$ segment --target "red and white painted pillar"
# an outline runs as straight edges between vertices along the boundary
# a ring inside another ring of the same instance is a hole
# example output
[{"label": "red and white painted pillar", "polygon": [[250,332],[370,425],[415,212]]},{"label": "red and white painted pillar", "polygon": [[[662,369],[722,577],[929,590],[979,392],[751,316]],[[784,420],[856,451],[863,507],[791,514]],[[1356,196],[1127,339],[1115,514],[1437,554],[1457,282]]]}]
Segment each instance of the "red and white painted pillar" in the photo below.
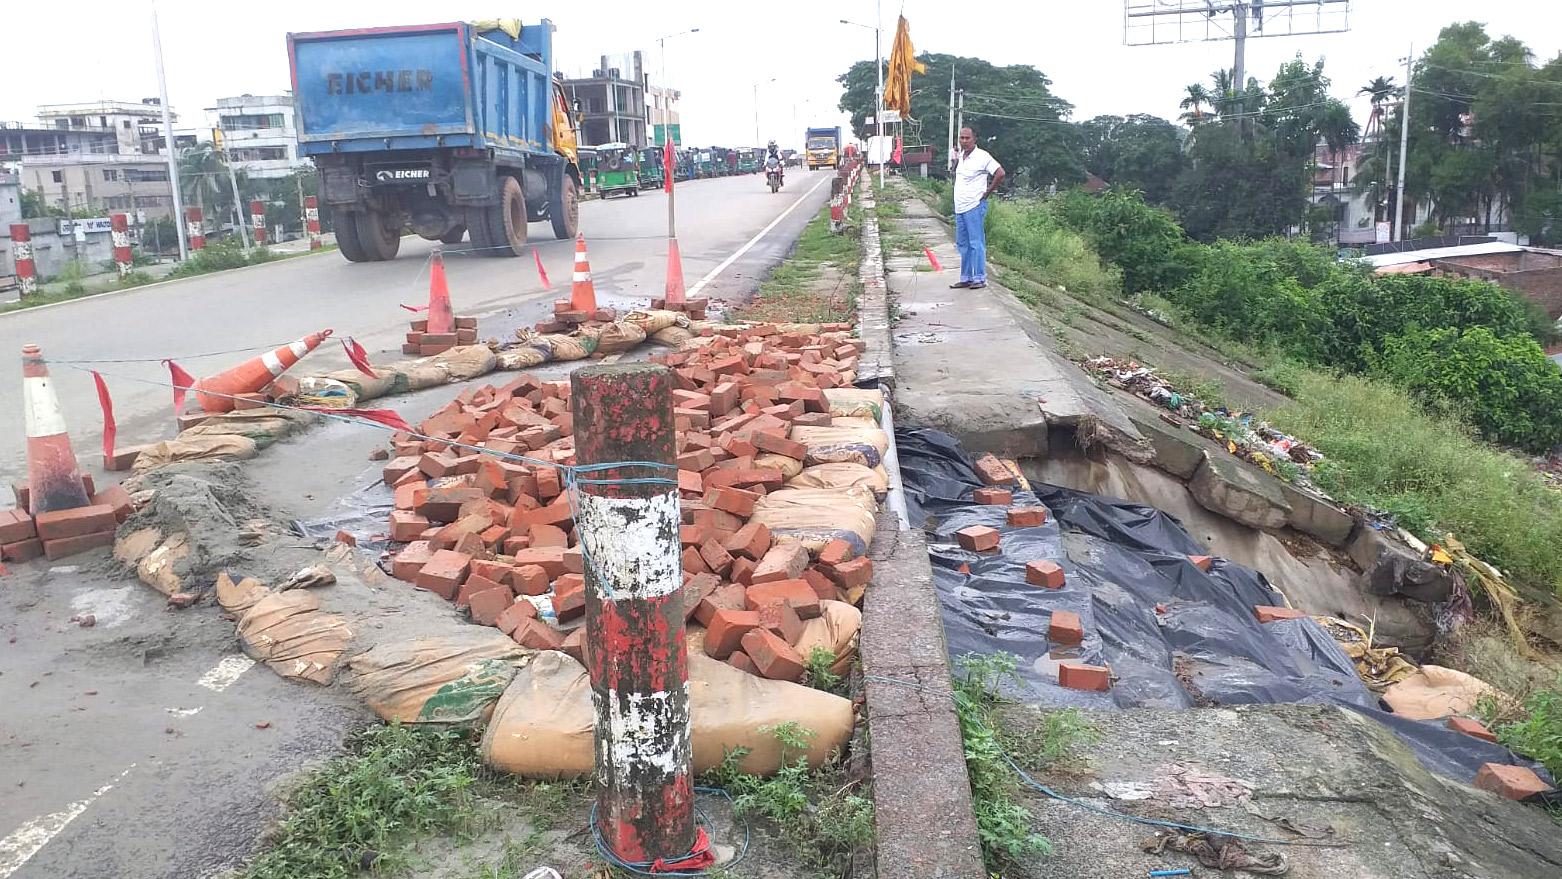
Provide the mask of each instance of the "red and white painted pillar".
[{"label": "red and white painted pillar", "polygon": [[304,202],[305,224],[311,250],[318,250],[322,248],[321,229],[316,196],[306,196]]},{"label": "red and white painted pillar", "polygon": [[133,259],[130,242],[128,220],[127,215],[120,213],[111,214],[111,239],[113,250],[113,256],[120,278],[126,278],[131,273],[133,266]]},{"label": "red and white painted pillar", "polygon": [[89,501],[57,397],[39,346],[27,343],[22,349],[23,399],[30,493],[29,513],[35,517],[43,513],[80,508],[88,505]]},{"label": "red and white painted pillar", "polygon": [[188,248],[192,251],[203,249],[205,244],[203,222],[203,212],[201,207],[187,207],[186,212],[186,221]]},{"label": "red and white painted pillar", "polygon": [[266,219],[264,205],[261,200],[252,200],[249,206],[252,229],[255,244],[258,246],[266,244]]},{"label": "red and white painted pillar", "polygon": [[[689,703],[679,540],[680,510],[676,479],[669,484],[578,484],[576,492],[577,532],[586,557],[586,660],[594,694],[598,824],[610,851],[628,862],[683,857],[695,845]],[[662,365],[640,364],[583,367],[572,374],[572,408],[579,465],[630,461],[675,464],[674,374]],[[582,481],[668,477],[673,469],[621,468],[581,474]]]},{"label": "red and white painted pillar", "polygon": [[20,297],[25,298],[36,293],[38,288],[38,276],[33,248],[30,238],[30,227],[26,222],[10,225],[10,233],[16,277],[19,285]]},{"label": "red and white painted pillar", "polygon": [[846,215],[846,187],[843,178],[838,175],[831,180],[832,190],[830,204],[830,211],[832,231],[839,232],[844,226]]}]

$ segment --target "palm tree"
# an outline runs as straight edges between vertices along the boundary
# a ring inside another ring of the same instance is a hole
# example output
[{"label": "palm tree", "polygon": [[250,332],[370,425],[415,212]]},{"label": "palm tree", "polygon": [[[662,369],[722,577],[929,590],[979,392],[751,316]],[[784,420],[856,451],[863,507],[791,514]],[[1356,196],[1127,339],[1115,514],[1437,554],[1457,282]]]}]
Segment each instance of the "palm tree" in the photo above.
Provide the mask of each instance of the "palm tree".
[{"label": "palm tree", "polygon": [[1232,113],[1235,108],[1236,97],[1233,85],[1233,76],[1231,70],[1221,69],[1214,72],[1211,76],[1213,88],[1209,93],[1215,110],[1218,115],[1226,115]]},{"label": "palm tree", "polygon": [[1389,99],[1397,96],[1400,90],[1396,87],[1393,76],[1378,76],[1357,91],[1357,95],[1369,95],[1372,110],[1365,130],[1369,136],[1381,131],[1383,119],[1384,105]]},{"label": "palm tree", "polygon": [[1204,121],[1203,105],[1212,104],[1211,93],[1200,82],[1186,86],[1186,95],[1179,104],[1181,109],[1188,111],[1182,115],[1181,119],[1192,127]]},{"label": "palm tree", "polygon": [[[212,142],[206,141],[181,150],[179,160],[180,185],[184,197],[205,212],[208,204],[211,208],[207,218],[242,225],[247,221],[240,206],[235,200],[227,163],[223,154]],[[241,200],[248,183],[246,172],[236,168],[233,175],[239,185]],[[227,220],[218,220],[226,214]]]}]

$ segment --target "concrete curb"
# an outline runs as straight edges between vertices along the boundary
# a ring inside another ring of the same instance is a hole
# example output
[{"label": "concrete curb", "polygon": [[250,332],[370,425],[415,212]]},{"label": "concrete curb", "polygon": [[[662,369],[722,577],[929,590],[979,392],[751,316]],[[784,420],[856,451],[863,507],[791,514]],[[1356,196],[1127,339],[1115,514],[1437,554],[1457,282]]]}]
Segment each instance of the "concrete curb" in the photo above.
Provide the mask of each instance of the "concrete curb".
[{"label": "concrete curb", "polygon": [[[964,756],[964,747],[952,698],[950,669],[939,604],[923,534],[918,527],[903,530],[897,516],[880,516],[870,551],[875,573],[864,600],[860,654],[864,671],[875,808],[876,875],[898,879],[982,879],[986,876]],[[860,375],[893,386],[889,306],[878,227],[870,185],[863,188],[861,294],[858,300],[859,333],[868,346],[859,361]],[[901,476],[895,471],[890,478],[898,486]]]}]

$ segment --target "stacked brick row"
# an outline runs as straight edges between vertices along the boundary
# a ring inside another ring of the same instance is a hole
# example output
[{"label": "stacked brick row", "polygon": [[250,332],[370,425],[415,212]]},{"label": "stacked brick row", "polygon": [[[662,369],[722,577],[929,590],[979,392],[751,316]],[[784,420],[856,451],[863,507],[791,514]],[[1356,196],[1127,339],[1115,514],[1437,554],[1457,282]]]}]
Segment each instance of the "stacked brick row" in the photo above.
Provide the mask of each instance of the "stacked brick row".
[{"label": "stacked brick row", "polygon": [[708,299],[704,297],[690,297],[681,302],[669,302],[663,298],[652,298],[651,303],[651,310],[667,310],[683,312],[692,320],[705,320],[708,307]]},{"label": "stacked brick row", "polygon": [[[810,548],[751,519],[757,502],[801,469],[808,450],[789,436],[793,426],[831,422],[823,389],[848,385],[862,347],[838,324],[810,333],[789,333],[763,325],[718,331],[685,350],[655,358],[674,370],[678,386],[675,395],[685,619],[705,630],[705,652],[755,675],[798,681],[808,660],[796,648],[808,620],[822,615],[822,602],[860,599],[873,567],[846,538]],[[469,389],[417,427],[434,442],[396,434],[383,478],[396,492],[389,537],[406,545],[391,558],[392,575],[465,607],[474,623],[493,625],[529,648],[564,650],[584,662],[583,629],[585,566],[566,489],[556,467],[516,462],[449,445],[453,442],[567,465],[575,462],[568,382],[543,381],[524,375],[505,385]]]},{"label": "stacked brick row", "polygon": [[412,319],[401,350],[404,355],[427,356],[441,354],[457,346],[474,344],[477,339],[477,317],[455,316],[454,321],[454,333],[427,333],[428,319]]},{"label": "stacked brick row", "polygon": [[600,308],[590,311],[575,308],[573,301],[566,299],[554,300],[552,319],[536,323],[535,327],[538,332],[546,334],[569,333],[585,325],[596,325],[610,323],[617,319],[617,311],[611,308]]},{"label": "stacked brick row", "polygon": [[118,484],[96,492],[91,476],[83,475],[82,482],[90,501],[88,506],[67,510],[31,514],[30,491],[25,485],[12,485],[17,505],[15,509],[0,511],[0,561],[26,562],[41,556],[54,561],[92,548],[113,546],[117,528],[133,511],[131,497]]}]

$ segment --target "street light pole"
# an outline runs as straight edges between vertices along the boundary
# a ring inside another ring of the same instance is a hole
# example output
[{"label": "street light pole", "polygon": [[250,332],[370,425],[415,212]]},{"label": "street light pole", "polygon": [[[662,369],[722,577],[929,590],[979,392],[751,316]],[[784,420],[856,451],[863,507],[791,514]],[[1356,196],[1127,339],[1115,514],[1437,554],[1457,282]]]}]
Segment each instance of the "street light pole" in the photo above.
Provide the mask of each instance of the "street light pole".
[{"label": "street light pole", "polygon": [[[876,2],[876,25],[870,26],[840,18],[840,23],[873,30],[875,34],[876,81],[876,104],[875,123],[880,144],[884,135],[884,126],[883,119],[884,77],[880,21],[880,2]],[[879,167],[879,184],[882,189],[884,182],[884,164],[881,160]]]},{"label": "street light pole", "polygon": [[756,81],[753,83],[754,117],[755,134],[754,141],[755,148],[759,146],[761,137],[760,118],[758,99],[758,89],[759,85],[772,83],[777,81],[777,78],[773,77],[766,80]]},{"label": "street light pole", "polygon": [[[672,139],[670,127],[669,102],[669,89],[667,76],[665,44],[668,39],[699,32],[700,28],[693,28],[685,31],[657,38],[660,50],[660,70],[662,82],[662,92],[661,113],[663,129],[663,147],[668,150],[672,150]],[[666,182],[668,209],[668,239],[676,241],[674,185],[674,178],[670,175]]]},{"label": "street light pole", "polygon": [[154,48],[165,144],[167,154],[175,223],[181,262],[189,258],[182,198],[178,168],[178,159],[173,132],[164,69],[163,56],[157,12],[155,3],[152,10]]}]

